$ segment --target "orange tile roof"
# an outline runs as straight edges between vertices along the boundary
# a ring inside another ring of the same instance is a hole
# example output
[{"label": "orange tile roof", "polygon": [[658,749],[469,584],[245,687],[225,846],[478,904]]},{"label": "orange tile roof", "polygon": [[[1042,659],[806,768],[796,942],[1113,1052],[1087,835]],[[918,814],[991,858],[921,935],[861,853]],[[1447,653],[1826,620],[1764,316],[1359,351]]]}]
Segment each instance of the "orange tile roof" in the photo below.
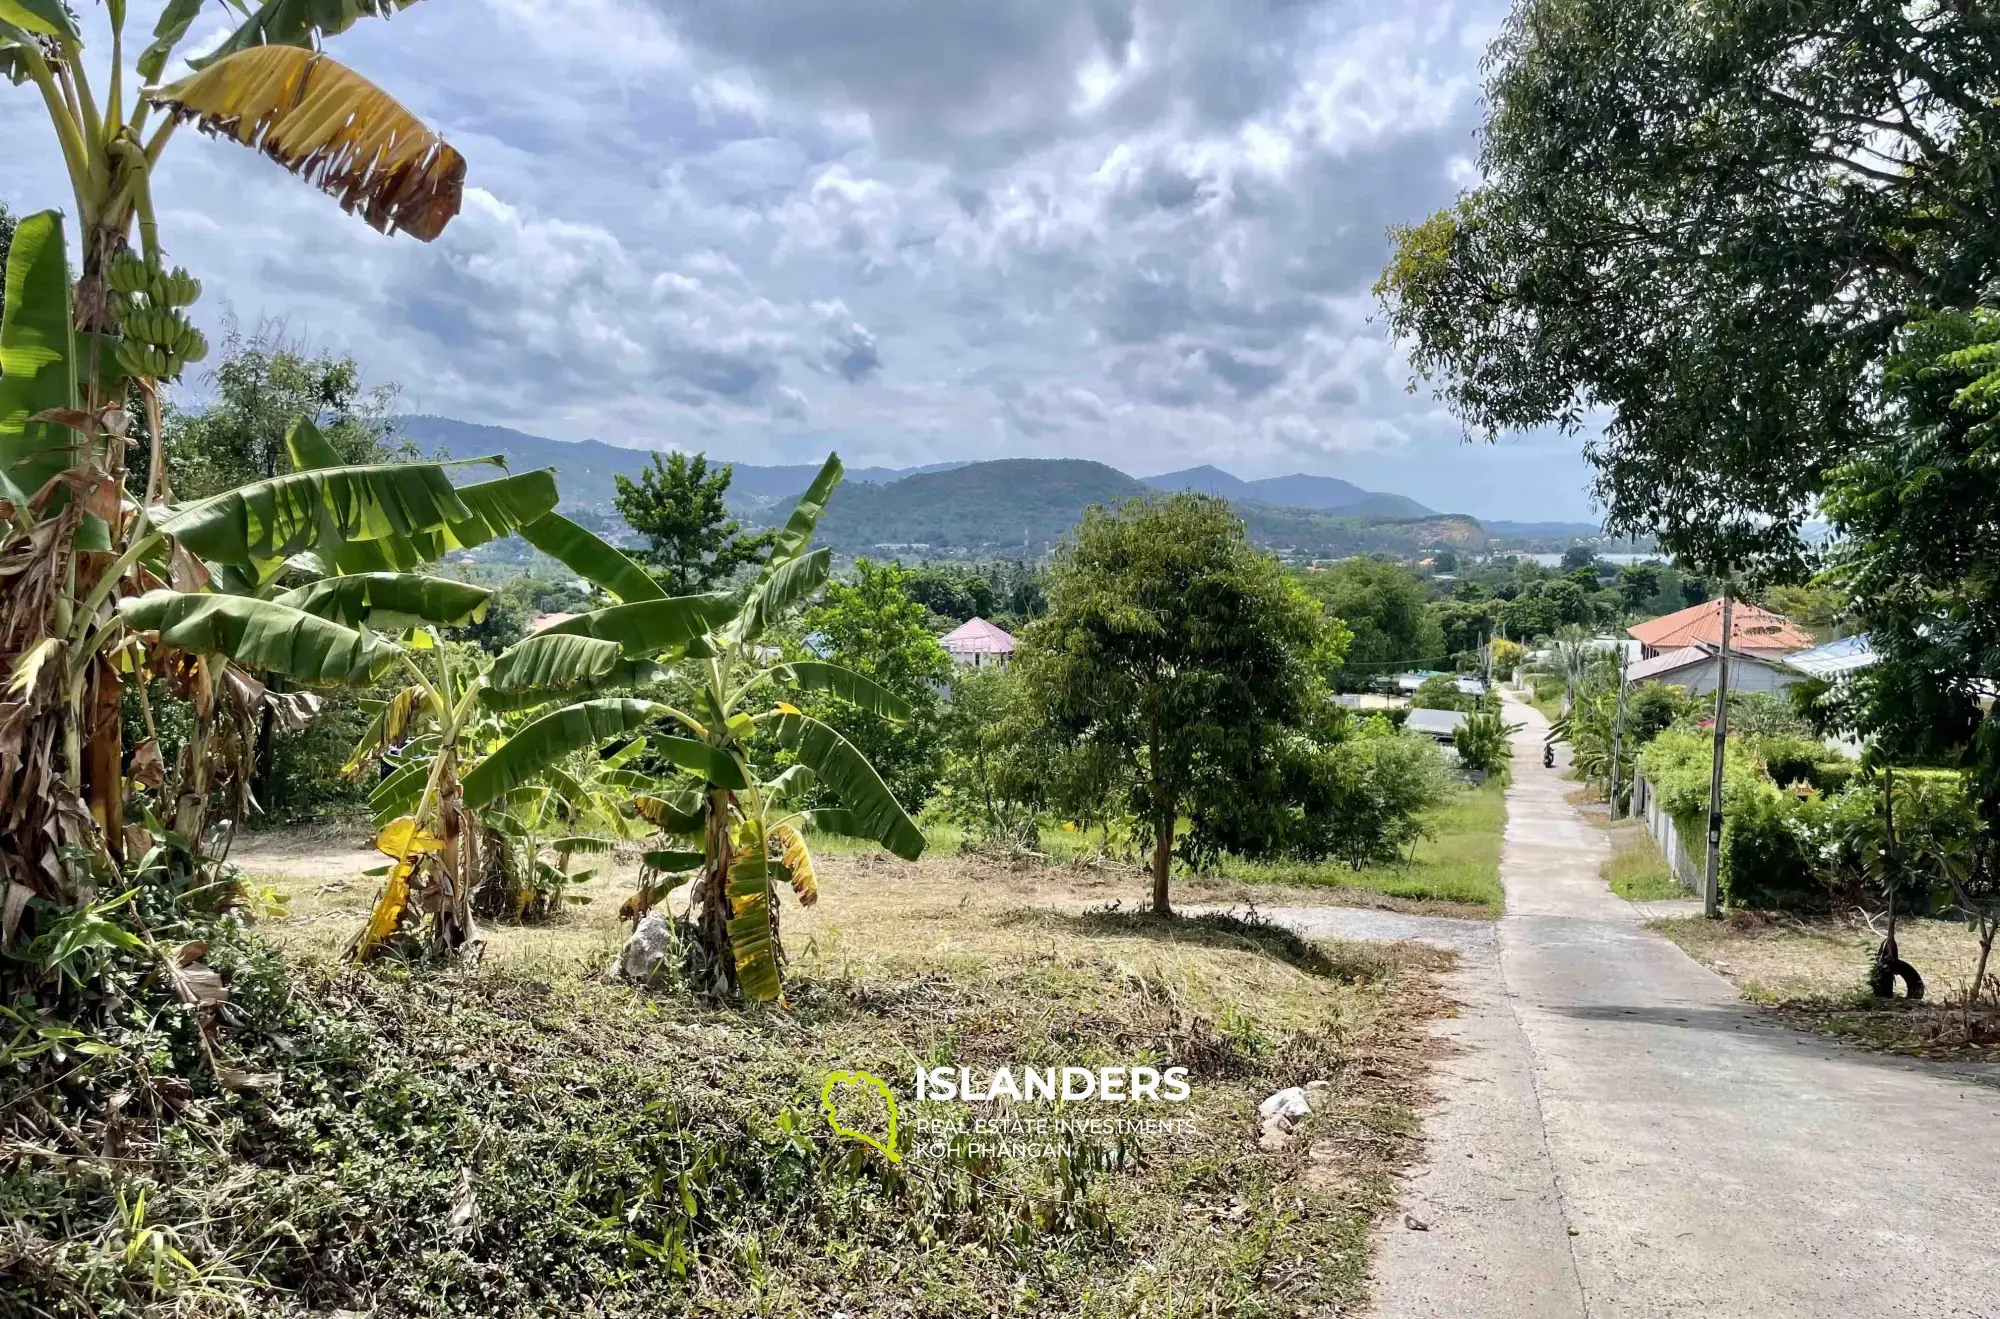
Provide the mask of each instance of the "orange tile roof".
[{"label": "orange tile roof", "polygon": [[[1720,645],[1720,600],[1713,600],[1629,627],[1628,634],[1656,652],[1698,644]],[[1732,605],[1732,649],[1788,652],[1809,648],[1817,644],[1812,635],[1783,616],[1743,601]]]}]

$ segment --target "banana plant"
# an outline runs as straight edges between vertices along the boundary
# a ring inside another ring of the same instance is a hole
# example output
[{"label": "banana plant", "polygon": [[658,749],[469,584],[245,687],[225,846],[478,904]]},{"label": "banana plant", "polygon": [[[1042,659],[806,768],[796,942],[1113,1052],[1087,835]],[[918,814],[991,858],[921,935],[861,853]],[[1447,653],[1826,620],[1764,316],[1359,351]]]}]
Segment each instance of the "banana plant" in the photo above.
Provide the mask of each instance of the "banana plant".
[{"label": "banana plant", "polygon": [[[82,405],[79,337],[72,327],[60,218],[45,212],[22,220],[8,258],[6,310],[0,320],[0,695],[0,825],[14,846],[0,850],[0,875],[34,895],[69,904],[121,857],[126,775],[145,781],[158,747],[141,745],[125,764],[121,731],[124,685],[169,672],[196,706],[197,734],[169,812],[198,850],[210,767],[201,727],[236,693],[262,692],[242,679],[259,672],[310,683],[366,681],[394,664],[394,648],[366,625],[380,613],[400,611],[451,623],[481,606],[472,588],[399,573],[406,564],[503,535],[549,515],[557,497],[551,473],[533,472],[455,486],[445,463],[311,467],[182,505],[127,500],[119,468],[76,459],[29,492],[15,478],[33,465],[4,442],[42,423],[86,436],[98,422],[123,431],[119,408],[92,415]],[[330,565],[337,580],[284,589],[278,578],[302,565]]]},{"label": "banana plant", "polygon": [[[148,41],[128,65],[126,0],[105,0],[111,47],[102,82],[92,81],[76,16],[64,0],[0,0],[0,77],[40,95],[72,188],[79,251],[73,297],[60,222],[53,212],[27,218],[17,232],[9,262],[5,322],[0,324],[0,786],[0,827],[15,845],[0,852],[6,883],[68,905],[122,859],[126,767],[120,727],[124,688],[146,654],[121,603],[136,584],[185,591],[197,550],[161,529],[174,517],[160,440],[159,389],[207,351],[186,310],[201,290],[186,270],[168,269],[153,206],[153,179],[176,128],[185,122],[259,150],[383,232],[433,239],[459,210],[466,165],[461,155],[386,94],[317,48],[364,16],[388,16],[411,0],[234,3],[244,18],[188,79],[158,84],[208,0],[167,0]],[[249,487],[227,507],[192,514],[236,517],[241,540],[299,540],[287,555],[395,534],[427,534],[472,511],[434,464],[397,471],[353,469],[281,488]],[[332,649],[356,659],[366,640],[307,623],[290,635],[269,609],[153,601],[139,612],[180,634],[235,648],[277,673],[296,663],[323,677]],[[121,496],[129,444],[150,450],[145,499],[135,504]],[[209,654],[189,681],[210,693],[228,689]],[[141,435],[123,403],[138,396],[150,436]],[[266,514],[290,520],[276,539]],[[293,536],[299,525],[318,525],[319,536]]]},{"label": "banana plant", "polygon": [[[893,720],[909,717],[905,702],[870,679],[833,663],[784,659],[767,637],[826,583],[831,552],[807,547],[843,469],[834,454],[803,495],[750,583],[741,592],[639,599],[579,615],[520,641],[495,662],[495,675],[567,676],[577,689],[601,690],[626,683],[626,666],[673,659],[696,691],[691,710],[633,697],[598,696],[536,718],[465,776],[466,799],[475,805],[514,790],[571,751],[663,722],[674,731],[649,737],[650,750],[677,770],[664,792],[638,796],[637,805],[659,826],[661,846],[650,851],[633,915],[692,878],[695,927],[713,962],[716,987],[762,1001],[782,1001],[778,892],[788,885],[802,904],[817,898],[817,878],[806,836],[815,831],[867,838],[910,860],[921,855],[926,841],[867,759],[839,733],[784,699],[790,691],[823,691]],[[643,569],[594,537],[587,554],[574,552],[564,561],[601,586],[644,577]],[[767,778],[758,774],[754,752],[776,748],[792,764]],[[840,806],[810,810],[801,803],[808,786],[838,801]]]}]

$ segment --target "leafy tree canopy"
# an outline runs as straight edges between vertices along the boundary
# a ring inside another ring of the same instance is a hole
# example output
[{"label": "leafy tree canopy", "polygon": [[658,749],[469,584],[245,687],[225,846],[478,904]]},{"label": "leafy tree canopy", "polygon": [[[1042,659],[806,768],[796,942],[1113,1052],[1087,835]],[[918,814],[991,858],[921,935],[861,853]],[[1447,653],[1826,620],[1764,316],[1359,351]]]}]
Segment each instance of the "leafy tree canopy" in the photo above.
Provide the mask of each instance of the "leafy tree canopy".
[{"label": "leafy tree canopy", "polygon": [[1168,879],[1177,820],[1197,810],[1204,785],[1225,793],[1253,769],[1280,731],[1318,718],[1324,705],[1324,675],[1339,662],[1349,636],[1271,559],[1248,545],[1241,520],[1218,498],[1186,493],[1091,509],[1050,570],[1049,613],[1029,628],[1019,664],[1042,719],[1073,742],[1091,744],[1115,760],[1127,778],[1136,811],[1153,832],[1154,909],[1168,909]]},{"label": "leafy tree canopy", "polygon": [[864,559],[856,561],[853,579],[829,581],[823,600],[804,615],[802,626],[818,651],[879,684],[906,704],[907,716],[898,720],[829,695],[797,698],[806,711],[837,730],[867,758],[907,810],[919,810],[932,794],[943,771],[943,735],[940,725],[940,695],[953,678],[954,663],[927,626],[928,611],[907,590],[914,573],[898,564],[877,564]]},{"label": "leafy tree canopy", "polygon": [[355,359],[314,352],[302,343],[285,339],[282,325],[271,323],[246,336],[233,326],[224,339],[222,359],[210,377],[216,396],[198,411],[168,407],[164,423],[164,443],[173,492],[179,499],[199,498],[293,471],[285,436],[297,417],[309,417],[345,464],[376,463],[415,455],[411,447],[394,443],[393,387],[364,388]]},{"label": "leafy tree canopy", "polygon": [[1553,424],[1577,431],[1609,412],[1604,433],[1586,442],[1611,531],[1658,531],[1666,547],[1710,568],[1797,557],[1796,527],[1811,514],[1827,474],[1868,442],[1881,409],[1879,370],[1912,306],[1968,307],[2000,268],[2000,28],[1984,4],[1907,4],[1899,0],[1718,0],[1523,0],[1490,52],[1480,184],[1453,207],[1397,234],[1397,251],[1377,286],[1395,330],[1411,342],[1412,360],[1472,430],[1488,433]]},{"label": "leafy tree canopy", "polygon": [[671,596],[703,592],[728,581],[738,570],[758,560],[772,544],[775,532],[746,533],[726,509],[725,498],[734,470],[726,464],[711,473],[705,454],[656,454],[636,482],[623,474],[616,475],[614,503],[626,522],[648,542],[640,557],[654,569]]},{"label": "leafy tree canopy", "polygon": [[1422,583],[1406,569],[1386,560],[1358,558],[1341,561],[1324,572],[1306,574],[1302,580],[1307,590],[1323,604],[1327,612],[1342,621],[1353,636],[1346,653],[1344,678],[1351,683],[1367,682],[1400,666],[1442,662],[1447,646],[1442,628],[1427,608]]}]

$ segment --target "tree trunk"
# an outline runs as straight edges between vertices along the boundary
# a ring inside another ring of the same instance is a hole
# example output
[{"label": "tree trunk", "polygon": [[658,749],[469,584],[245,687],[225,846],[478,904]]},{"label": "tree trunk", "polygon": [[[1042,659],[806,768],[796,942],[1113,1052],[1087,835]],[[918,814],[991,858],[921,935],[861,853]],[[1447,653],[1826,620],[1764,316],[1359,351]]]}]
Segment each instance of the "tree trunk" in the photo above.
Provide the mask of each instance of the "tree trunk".
[{"label": "tree trunk", "polygon": [[101,832],[104,847],[115,862],[123,859],[123,842],[122,685],[118,672],[107,662],[94,663],[88,700],[85,758],[85,794],[90,814]]},{"label": "tree trunk", "polygon": [[1173,813],[1169,810],[1157,821],[1152,866],[1153,883],[1152,908],[1155,915],[1171,916],[1169,887],[1175,820]]}]

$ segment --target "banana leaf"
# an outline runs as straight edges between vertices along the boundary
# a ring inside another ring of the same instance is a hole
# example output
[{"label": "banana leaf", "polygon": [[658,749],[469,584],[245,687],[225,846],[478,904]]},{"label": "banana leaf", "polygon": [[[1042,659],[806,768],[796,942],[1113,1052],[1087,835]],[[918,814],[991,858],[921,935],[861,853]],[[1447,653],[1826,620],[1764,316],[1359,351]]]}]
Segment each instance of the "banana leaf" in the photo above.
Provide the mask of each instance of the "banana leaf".
[{"label": "banana leaf", "polygon": [[802,660],[788,663],[776,671],[779,678],[802,690],[823,691],[838,697],[861,709],[900,723],[908,720],[910,712],[907,702],[866,676],[837,664]]},{"label": "banana leaf", "polygon": [[812,483],[800,498],[789,517],[786,525],[775,538],[764,576],[799,556],[809,542],[833,492],[843,478],[844,468],[837,454],[830,454]]},{"label": "banana leaf", "polygon": [[398,631],[425,622],[446,626],[461,626],[484,617],[491,589],[448,579],[405,573],[366,573],[323,579],[273,597],[274,601],[352,626],[366,625],[380,631]]},{"label": "banana leaf", "polygon": [[768,856],[768,844],[760,821],[746,820],[737,841],[737,858],[730,867],[727,891],[731,913],[727,927],[739,984],[746,997],[759,1001],[782,1001],[782,989],[776,960],[777,952],[771,924],[771,868]]},{"label": "banana leaf", "polygon": [[466,806],[476,809],[535,778],[541,771],[572,752],[600,744],[641,728],[665,709],[652,702],[629,698],[609,698],[585,701],[561,707],[540,716],[513,733],[507,741],[462,776],[461,785]]},{"label": "banana leaf", "polygon": [[804,714],[782,714],[773,724],[777,742],[792,752],[798,762],[808,766],[852,814],[856,835],[872,838],[903,859],[916,860],[922,853],[927,841],[865,757],[834,729]]},{"label": "banana leaf", "polygon": [[530,544],[574,570],[585,579],[615,595],[624,603],[667,598],[665,592],[636,562],[583,527],[552,512],[522,527],[520,533]]},{"label": "banana leaf", "polygon": [[831,550],[822,548],[804,556],[790,560],[762,577],[751,589],[731,627],[731,636],[746,643],[757,641],[770,627],[782,621],[791,608],[822,587],[830,576]]},{"label": "banana leaf", "polygon": [[163,589],[119,601],[118,610],[127,625],[137,631],[158,631],[162,643],[195,653],[223,655],[239,663],[307,681],[348,683],[370,681],[393,665],[397,648],[371,635],[283,604],[237,596],[186,593]]},{"label": "banana leaf", "polygon": [[618,642],[626,654],[637,658],[675,654],[701,658],[715,653],[706,644],[707,634],[736,614],[736,599],[727,593],[709,593],[616,605],[583,614],[544,629],[539,635],[580,635]]},{"label": "banana leaf", "polygon": [[61,218],[58,212],[44,211],[18,221],[6,263],[4,313],[0,318],[0,474],[13,489],[7,496],[18,503],[31,496],[57,474],[74,465],[78,434],[64,425],[29,420],[45,410],[76,408],[78,401],[78,369],[72,336],[69,283]]}]

